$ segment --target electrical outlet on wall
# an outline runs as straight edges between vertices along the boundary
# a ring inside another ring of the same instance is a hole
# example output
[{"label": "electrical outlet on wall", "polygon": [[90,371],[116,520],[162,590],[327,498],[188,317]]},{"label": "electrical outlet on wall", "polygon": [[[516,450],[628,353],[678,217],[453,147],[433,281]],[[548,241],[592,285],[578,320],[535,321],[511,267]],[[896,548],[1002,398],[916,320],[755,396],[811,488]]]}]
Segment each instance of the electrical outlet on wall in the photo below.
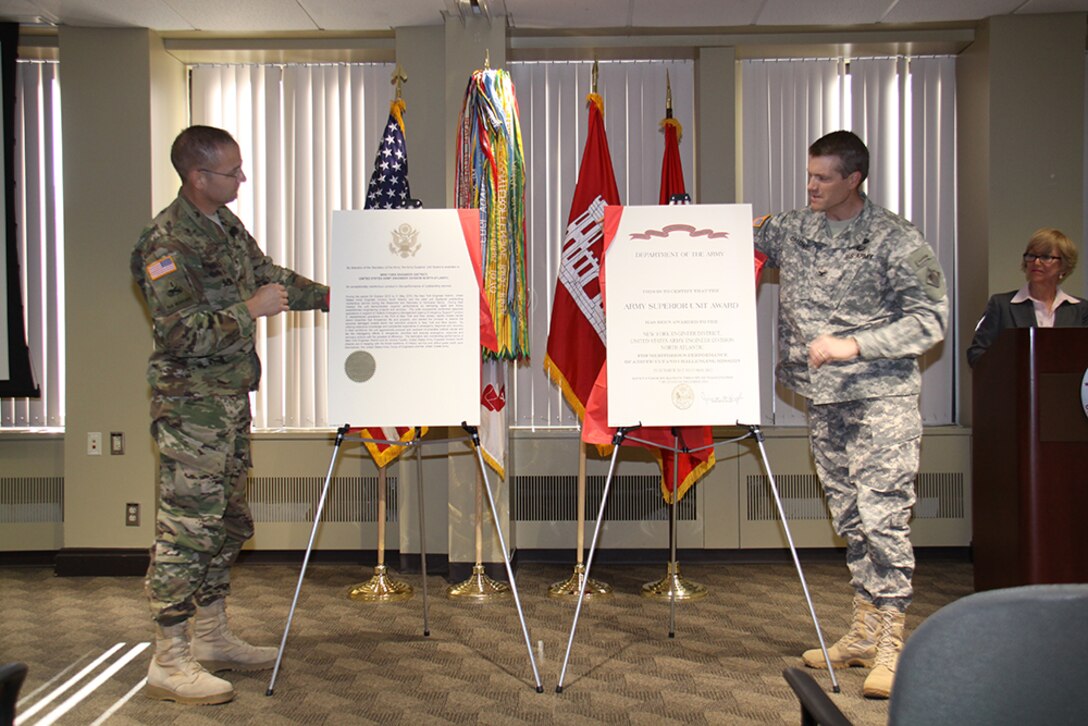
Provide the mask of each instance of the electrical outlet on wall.
[{"label": "electrical outlet on wall", "polygon": [[88,432],[87,437],[87,454],[97,456],[102,454],[102,432]]},{"label": "electrical outlet on wall", "polygon": [[140,507],[139,503],[130,503],[125,504],[125,525],[135,527],[139,526],[140,522]]}]

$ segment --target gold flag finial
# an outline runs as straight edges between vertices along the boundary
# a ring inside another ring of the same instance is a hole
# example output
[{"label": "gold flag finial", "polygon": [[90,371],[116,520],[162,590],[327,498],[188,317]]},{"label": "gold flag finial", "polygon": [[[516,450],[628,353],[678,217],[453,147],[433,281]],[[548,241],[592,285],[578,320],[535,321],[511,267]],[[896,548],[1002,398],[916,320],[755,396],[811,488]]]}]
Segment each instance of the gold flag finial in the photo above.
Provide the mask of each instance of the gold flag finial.
[{"label": "gold flag finial", "polygon": [[395,98],[400,100],[402,93],[402,87],[405,82],[407,82],[408,78],[400,63],[397,63],[396,67],[391,77],[391,82],[395,87]]},{"label": "gold flag finial", "polygon": [[593,64],[591,76],[591,90],[595,95],[598,91],[598,86],[599,64],[597,59],[595,57]]}]

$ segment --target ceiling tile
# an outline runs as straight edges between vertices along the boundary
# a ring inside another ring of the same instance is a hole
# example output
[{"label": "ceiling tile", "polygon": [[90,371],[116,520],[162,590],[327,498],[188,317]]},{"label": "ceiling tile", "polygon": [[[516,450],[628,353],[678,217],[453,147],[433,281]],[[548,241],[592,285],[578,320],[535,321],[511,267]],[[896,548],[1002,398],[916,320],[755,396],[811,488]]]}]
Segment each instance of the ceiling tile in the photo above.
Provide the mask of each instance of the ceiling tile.
[{"label": "ceiling tile", "polygon": [[952,2],[945,0],[912,0],[905,2],[901,0],[887,15],[885,22],[894,23],[945,22],[972,20],[1010,13],[1019,6],[1024,4],[1024,0],[956,0]]},{"label": "ceiling tile", "polygon": [[269,32],[294,30],[303,31],[318,30],[317,26],[296,0],[186,0],[180,3],[175,0],[172,4],[187,21],[200,30],[227,32]]},{"label": "ceiling tile", "polygon": [[514,27],[525,29],[539,28],[543,29],[627,27],[630,23],[631,0],[505,0],[505,6],[508,14],[512,19]]},{"label": "ceiling tile", "polygon": [[763,0],[732,0],[728,2],[687,2],[683,0],[670,1],[656,0],[633,0],[633,13],[634,25],[640,27],[739,27],[753,24],[763,4]]},{"label": "ceiling tile", "polygon": [[[791,0],[767,0],[756,22],[760,25],[838,25],[872,24],[879,22],[896,0],[824,0],[819,2]],[[950,0],[957,3],[961,0]]]},{"label": "ceiling tile", "polygon": [[357,0],[298,0],[321,29],[333,31],[364,30],[387,30],[395,27],[437,25],[444,23],[442,14],[446,9],[446,0],[372,0],[368,2]]}]

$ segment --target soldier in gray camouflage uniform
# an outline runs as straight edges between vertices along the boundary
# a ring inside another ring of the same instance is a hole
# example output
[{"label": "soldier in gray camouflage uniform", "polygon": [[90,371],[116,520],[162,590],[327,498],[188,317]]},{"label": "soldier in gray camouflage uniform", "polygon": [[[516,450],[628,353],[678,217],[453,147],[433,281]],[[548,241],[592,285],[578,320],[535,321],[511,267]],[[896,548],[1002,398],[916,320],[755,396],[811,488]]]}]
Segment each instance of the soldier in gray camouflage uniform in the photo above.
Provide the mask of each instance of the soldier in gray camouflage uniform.
[{"label": "soldier in gray camouflage uniform", "polygon": [[[235,695],[230,682],[211,675],[210,670],[255,670],[273,666],[277,649],[251,646],[232,634],[227,624],[224,600],[230,589],[230,568],[254,527],[244,491],[250,460],[250,422],[249,392],[257,389],[261,366],[253,344],[257,318],[290,310],[328,309],[328,288],[273,263],[225,204],[235,199],[244,175],[239,147],[226,130],[194,125],[180,134],[172,145],[171,160],[183,182],[178,196],[142,234],[131,256],[131,271],[146,300],[153,324],[154,347],[147,376],[152,387],[151,429],[159,450],[159,507],[146,587],[157,632],[156,652],[149,669],[146,693],[153,698],[203,704],[228,702]],[[193,620],[191,643],[187,622]]]},{"label": "soldier in gray camouflage uniform", "polygon": [[[918,399],[922,382],[916,358],[943,339],[949,311],[944,276],[931,249],[915,226],[869,200],[859,189],[868,174],[868,150],[859,137],[841,130],[818,139],[809,149],[808,176],[809,207],[765,218],[755,228],[755,246],[767,255],[769,265],[780,269],[779,349],[778,380],[807,399],[811,449],[836,530],[847,541],[847,562],[854,591],[854,618],[849,632],[828,650],[833,667],[873,666],[863,685],[866,697],[889,697],[903,634],[904,613],[912,598],[913,551],[909,538],[910,509],[915,501],[914,481],[918,468],[922,425]],[[827,667],[821,649],[805,651],[803,660],[809,667]]]}]

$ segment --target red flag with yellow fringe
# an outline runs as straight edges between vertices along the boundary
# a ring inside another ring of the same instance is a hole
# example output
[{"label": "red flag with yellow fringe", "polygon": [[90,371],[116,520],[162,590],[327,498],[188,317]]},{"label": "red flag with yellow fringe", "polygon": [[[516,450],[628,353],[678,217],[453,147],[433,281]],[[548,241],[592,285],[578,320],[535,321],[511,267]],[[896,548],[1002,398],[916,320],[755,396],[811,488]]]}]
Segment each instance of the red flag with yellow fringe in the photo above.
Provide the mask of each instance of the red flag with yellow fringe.
[{"label": "red flag with yellow fringe", "polygon": [[619,204],[619,194],[615,179],[603,118],[603,100],[595,92],[587,95],[588,111],[587,135],[569,215],[556,284],[544,366],[550,377],[561,389],[565,399],[581,421],[595,380],[605,361],[605,324],[599,277],[603,251],[603,216],[605,206]]}]

